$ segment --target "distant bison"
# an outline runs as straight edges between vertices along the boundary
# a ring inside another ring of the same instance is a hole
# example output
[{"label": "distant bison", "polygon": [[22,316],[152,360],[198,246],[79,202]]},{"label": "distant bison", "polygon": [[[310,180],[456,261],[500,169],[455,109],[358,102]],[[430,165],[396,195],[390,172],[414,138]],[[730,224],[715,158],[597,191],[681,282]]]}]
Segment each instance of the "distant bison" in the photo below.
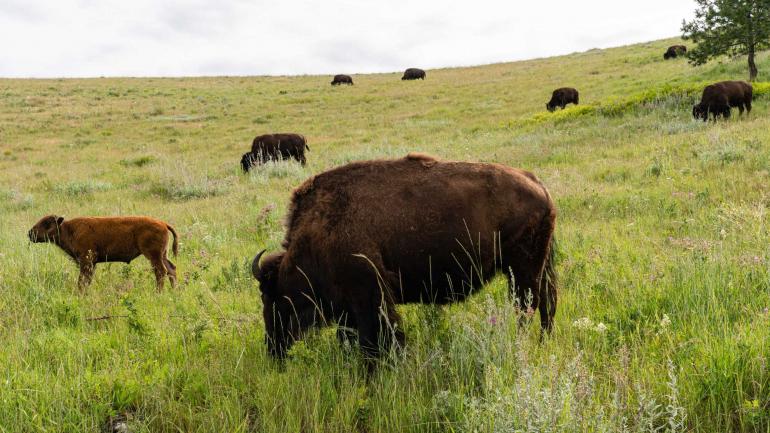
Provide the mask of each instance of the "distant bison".
[{"label": "distant bison", "polygon": [[704,87],[700,103],[693,106],[692,114],[695,119],[702,119],[705,123],[711,114],[716,122],[717,117],[729,118],[731,114],[731,107],[738,107],[741,115],[745,108],[750,114],[753,95],[753,89],[750,83],[742,81],[724,81]]},{"label": "distant bison", "polygon": [[177,235],[173,227],[162,221],[148,217],[81,217],[65,221],[62,216],[48,215],[37,222],[27,234],[33,243],[50,242],[58,246],[80,266],[80,274],[78,282],[81,288],[90,284],[97,263],[110,262],[120,262],[129,263],[139,255],[143,255],[150,261],[155,273],[158,291],[163,288],[164,277],[167,275],[173,287],[176,281],[176,267],[167,257],[168,231],[173,235],[172,251],[175,257],[178,253]]},{"label": "distant bison", "polygon": [[684,54],[688,51],[685,45],[674,45],[670,46],[664,54],[664,59],[666,60],[670,59],[675,58]]},{"label": "distant bison", "polygon": [[310,178],[294,191],[289,211],[283,252],[270,254],[260,261],[265,251],[258,253],[252,263],[252,273],[260,284],[269,354],[280,358],[310,328],[322,326],[332,321],[356,330],[359,344],[372,359],[388,348],[394,339],[403,341],[403,329],[395,305],[410,303],[445,304],[463,300],[499,273],[507,277],[510,291],[529,312],[539,310],[542,330],[551,331],[557,303],[553,242],[556,213],[553,201],[543,185],[532,173],[498,164],[439,161],[427,155],[410,154],[404,159],[356,162],[327,171]]},{"label": "distant bison", "polygon": [[405,70],[401,80],[413,80],[420,79],[424,80],[426,76],[426,72],[424,70],[416,68],[409,68]]},{"label": "distant bison", "polygon": [[331,83],[331,85],[338,85],[345,84],[352,85],[354,84],[352,79],[349,75],[339,74],[335,75]]},{"label": "distant bison", "polygon": [[305,150],[311,150],[307,144],[304,136],[298,134],[284,133],[260,135],[254,138],[251,151],[243,155],[241,159],[241,165],[244,172],[248,172],[255,163],[269,161],[285,160],[293,158],[300,162],[304,166],[306,163]]},{"label": "distant bison", "polygon": [[546,107],[549,112],[555,111],[556,107],[563,109],[570,103],[577,105],[579,104],[579,94],[577,90],[573,88],[560,88],[553,91],[551,100],[546,104]]}]

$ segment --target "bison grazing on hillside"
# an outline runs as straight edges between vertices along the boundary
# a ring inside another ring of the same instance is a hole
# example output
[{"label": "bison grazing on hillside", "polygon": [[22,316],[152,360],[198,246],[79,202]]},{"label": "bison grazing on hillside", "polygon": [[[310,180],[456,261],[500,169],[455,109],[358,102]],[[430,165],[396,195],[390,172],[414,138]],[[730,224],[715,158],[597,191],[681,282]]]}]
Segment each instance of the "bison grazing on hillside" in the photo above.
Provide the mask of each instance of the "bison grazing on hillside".
[{"label": "bison grazing on hillside", "polygon": [[373,358],[389,347],[394,337],[401,343],[403,334],[395,304],[411,303],[444,304],[463,300],[500,272],[509,278],[509,288],[523,306],[539,311],[542,328],[548,331],[552,328],[557,299],[553,258],[553,241],[556,213],[553,201],[543,184],[531,173],[497,164],[439,161],[427,155],[411,154],[403,159],[356,162],[321,173],[309,179],[294,191],[287,220],[287,229],[282,252],[270,254],[260,261],[265,251],[258,253],[252,263],[252,272],[260,285],[269,354],[280,358],[310,328],[323,326],[330,320],[357,330],[358,342],[366,354]]},{"label": "bison grazing on hillside", "polygon": [[688,49],[683,45],[674,45],[669,47],[663,56],[665,60],[676,58],[686,53]]},{"label": "bison grazing on hillside", "polygon": [[729,118],[731,114],[731,107],[738,107],[741,115],[745,109],[750,114],[753,95],[753,89],[750,83],[742,81],[724,81],[704,87],[700,103],[694,105],[692,113],[694,118],[703,120],[704,122],[708,120],[710,113],[715,121],[719,115],[725,118]]},{"label": "bison grazing on hillside", "polygon": [[345,84],[352,85],[354,84],[352,79],[349,75],[339,74],[335,75],[331,83],[331,85],[338,85]]},{"label": "bison grazing on hillside", "polygon": [[405,70],[401,80],[413,80],[420,79],[424,80],[426,76],[426,72],[424,70],[416,68],[409,68]]},{"label": "bison grazing on hillside", "polygon": [[549,112],[555,111],[556,107],[565,108],[567,104],[572,103],[578,106],[579,102],[579,94],[577,90],[573,88],[560,88],[553,91],[551,100],[546,104],[546,107]]},{"label": "bison grazing on hillside", "polygon": [[306,163],[305,150],[311,150],[307,144],[304,136],[297,134],[285,133],[259,135],[253,139],[251,151],[243,155],[241,159],[241,165],[245,173],[257,162],[284,160],[293,158],[300,162],[304,166]]},{"label": "bison grazing on hillside", "polygon": [[150,261],[155,273],[158,291],[163,288],[164,277],[167,275],[173,287],[176,282],[176,266],[167,258],[168,232],[172,232],[173,238],[172,252],[176,256],[178,252],[177,235],[173,227],[162,221],[148,217],[84,217],[67,220],[60,216],[48,215],[39,220],[27,234],[33,243],[51,242],[58,246],[80,266],[79,286],[82,288],[90,284],[97,263],[110,262],[120,262],[129,263],[139,255],[143,255]]}]

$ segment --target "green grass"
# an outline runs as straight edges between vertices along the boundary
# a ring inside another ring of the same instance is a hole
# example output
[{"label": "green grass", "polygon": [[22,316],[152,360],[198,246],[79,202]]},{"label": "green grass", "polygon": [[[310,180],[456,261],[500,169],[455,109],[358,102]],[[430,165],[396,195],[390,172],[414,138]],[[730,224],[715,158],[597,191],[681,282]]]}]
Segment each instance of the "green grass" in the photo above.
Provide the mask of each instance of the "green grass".
[{"label": "green grass", "polygon": [[[131,432],[612,432],[695,431],[770,432],[770,236],[768,229],[770,166],[769,55],[762,52],[757,96],[751,116],[713,124],[693,121],[690,110],[703,83],[747,76],[743,58],[693,68],[681,60],[661,61],[670,40],[551,58],[470,68],[430,70],[424,82],[401,82],[399,74],[359,75],[355,86],[332,88],[327,76],[149,79],[0,80],[0,432],[98,432],[115,417],[124,417]],[[357,159],[399,156],[420,150],[448,159],[494,161],[533,170],[549,188],[558,205],[560,300],[554,335],[539,344],[537,324],[520,328],[502,277],[466,303],[445,307],[401,307],[409,343],[402,353],[389,356],[368,382],[355,348],[340,347],[331,328],[314,334],[293,348],[283,368],[270,361],[265,352],[259,291],[248,270],[248,261],[258,250],[280,248],[284,215],[292,188],[314,173]],[[25,234],[38,218],[51,212],[66,216],[145,214],[169,221],[181,235],[180,286],[157,293],[147,261],[99,266],[93,284],[84,294],[76,289],[77,268],[54,246],[30,244]],[[309,143],[308,166],[277,162],[242,176],[238,162],[256,134],[283,131],[304,133]],[[581,91],[581,106],[550,114],[544,108],[554,87],[573,86]]]}]

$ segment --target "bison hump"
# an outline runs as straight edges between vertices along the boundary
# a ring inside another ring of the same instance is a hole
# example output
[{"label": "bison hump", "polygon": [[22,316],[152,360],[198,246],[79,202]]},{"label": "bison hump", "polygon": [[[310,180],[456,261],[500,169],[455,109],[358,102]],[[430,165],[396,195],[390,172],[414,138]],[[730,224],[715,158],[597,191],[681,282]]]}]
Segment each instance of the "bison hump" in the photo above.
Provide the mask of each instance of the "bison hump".
[{"label": "bison hump", "polygon": [[415,161],[420,163],[424,167],[428,168],[433,166],[438,163],[438,160],[431,156],[427,154],[418,152],[411,152],[405,157],[409,161]]}]

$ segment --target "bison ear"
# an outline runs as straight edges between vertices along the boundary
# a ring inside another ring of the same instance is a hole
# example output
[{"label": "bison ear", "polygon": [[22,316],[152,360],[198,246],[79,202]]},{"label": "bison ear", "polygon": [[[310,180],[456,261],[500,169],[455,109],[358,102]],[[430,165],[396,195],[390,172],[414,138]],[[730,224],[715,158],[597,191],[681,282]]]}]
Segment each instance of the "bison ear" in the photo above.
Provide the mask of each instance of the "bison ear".
[{"label": "bison ear", "polygon": [[59,226],[63,223],[64,219],[65,218],[60,216],[56,218],[56,222],[57,226]]}]

